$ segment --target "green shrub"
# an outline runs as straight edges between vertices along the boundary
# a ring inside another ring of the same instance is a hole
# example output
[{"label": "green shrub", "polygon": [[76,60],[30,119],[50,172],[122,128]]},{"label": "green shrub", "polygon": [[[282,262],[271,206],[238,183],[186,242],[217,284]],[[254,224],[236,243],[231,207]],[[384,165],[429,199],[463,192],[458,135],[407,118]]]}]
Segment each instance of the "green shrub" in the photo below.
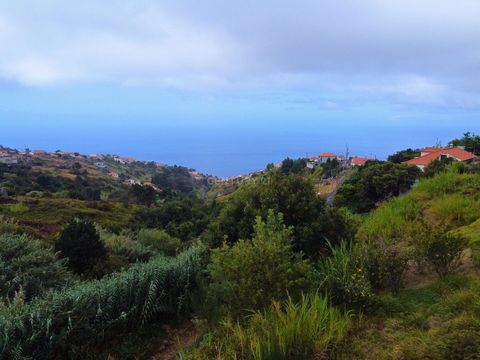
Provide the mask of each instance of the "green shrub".
[{"label": "green shrub", "polygon": [[403,246],[399,241],[395,240],[386,241],[382,239],[378,239],[367,244],[363,244],[362,255],[364,258],[366,271],[371,284],[376,289],[389,289],[395,296],[403,286],[404,279],[404,275],[408,267],[408,262],[411,257],[408,249]]},{"label": "green shrub", "polygon": [[97,280],[81,283],[73,287],[51,294],[44,299],[34,300],[28,304],[16,303],[9,305],[0,305],[0,359],[29,358],[39,360],[58,358],[71,359],[85,359],[85,355],[102,346],[106,341],[118,336],[123,332],[135,330],[152,321],[162,322],[166,319],[186,313],[190,307],[191,295],[195,285],[196,274],[203,265],[204,247],[196,246],[181,254],[176,258],[157,258],[147,263],[134,265],[127,271]]},{"label": "green shrub", "polygon": [[265,223],[259,216],[257,218],[252,241],[241,240],[231,247],[225,244],[212,252],[211,263],[208,267],[208,271],[211,281],[209,288],[209,293],[212,305],[219,307],[235,317],[244,314],[247,309],[260,309],[266,307],[272,300],[281,300],[286,298],[288,294],[299,294],[303,290],[308,290],[312,285],[312,280],[314,272],[313,266],[307,261],[302,259],[302,255],[292,251],[292,229],[284,227],[282,214],[275,215],[271,210]]},{"label": "green shrub", "polygon": [[188,354],[182,354],[182,358],[191,359],[283,360],[308,359],[314,355],[320,358],[326,358],[334,352],[336,345],[343,339],[349,326],[350,314],[344,314],[336,309],[330,307],[328,300],[316,295],[302,296],[298,304],[289,299],[282,304],[275,301],[267,311],[253,313],[245,324],[229,321],[225,321],[213,338],[207,338],[197,351],[193,351]]},{"label": "green shrub", "polygon": [[319,262],[320,284],[320,289],[331,299],[332,303],[346,308],[362,310],[370,308],[373,302],[373,293],[371,285],[366,274],[363,262],[355,248],[349,248],[344,241],[338,248],[332,248],[332,254]]},{"label": "green shrub", "polygon": [[81,274],[93,268],[98,261],[106,259],[106,250],[94,225],[90,220],[84,220],[76,218],[70,221],[61,231],[59,238],[55,244],[55,250],[60,252],[61,256],[68,259],[67,265],[74,271]]},{"label": "green shrub", "polygon": [[0,215],[0,236],[1,234],[5,234],[12,233],[10,234],[16,233],[20,233],[21,231],[20,227],[17,222],[13,219],[8,218],[2,215]]},{"label": "green shrub", "polygon": [[43,247],[39,241],[24,235],[5,234],[0,236],[0,298],[11,300],[18,294],[21,294],[26,301],[31,300],[33,298],[41,295],[50,289],[60,288],[64,286],[71,280],[71,276],[64,266],[63,261],[59,261],[51,250]]},{"label": "green shrub", "polygon": [[153,251],[133,239],[126,233],[117,234],[111,233],[103,229],[98,228],[100,238],[105,245],[109,252],[109,256],[114,255],[125,259],[129,262],[135,262],[139,261],[144,262],[149,260],[153,256]]},{"label": "green shrub", "polygon": [[174,256],[179,250],[182,246],[181,240],[171,236],[166,232],[162,230],[154,229],[141,229],[138,233],[137,238],[138,242],[144,246],[148,247],[154,250],[169,256]]},{"label": "green shrub", "polygon": [[439,276],[443,278],[450,272],[455,269],[460,265],[460,257],[463,251],[467,247],[468,243],[466,239],[459,235],[456,235],[445,231],[444,229],[439,228],[437,229],[431,229],[428,237],[424,243],[424,252],[427,260]]},{"label": "green shrub", "polygon": [[26,204],[22,203],[15,203],[17,204],[12,204],[8,206],[8,209],[11,213],[16,214],[21,214],[29,211],[30,209]]}]

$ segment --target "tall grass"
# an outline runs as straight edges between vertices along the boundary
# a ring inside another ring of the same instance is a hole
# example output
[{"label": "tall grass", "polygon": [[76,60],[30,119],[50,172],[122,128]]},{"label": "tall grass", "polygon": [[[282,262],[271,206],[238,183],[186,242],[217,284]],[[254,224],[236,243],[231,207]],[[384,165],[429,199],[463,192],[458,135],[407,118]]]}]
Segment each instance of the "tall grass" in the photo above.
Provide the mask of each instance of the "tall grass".
[{"label": "tall grass", "polygon": [[214,340],[208,338],[203,347],[189,354],[184,354],[183,358],[190,359],[228,359],[251,360],[281,360],[286,359],[293,360],[307,359],[315,354],[321,356],[326,356],[334,351],[335,346],[342,340],[350,324],[350,314],[342,312],[329,306],[329,301],[317,294],[302,297],[300,302],[296,303],[290,299],[282,303],[274,302],[269,309],[262,312],[254,312],[245,324],[229,321],[224,322],[219,331],[222,335]]},{"label": "tall grass", "polygon": [[0,305],[0,359],[20,359],[82,358],[86,351],[127,330],[138,328],[153,320],[161,321],[169,317],[184,313],[188,309],[195,278],[203,251],[202,247],[194,247],[173,259],[159,258],[144,264],[137,264],[125,272],[98,280],[82,283],[68,289],[53,293],[45,299],[35,300],[27,304],[17,302],[7,305]]}]

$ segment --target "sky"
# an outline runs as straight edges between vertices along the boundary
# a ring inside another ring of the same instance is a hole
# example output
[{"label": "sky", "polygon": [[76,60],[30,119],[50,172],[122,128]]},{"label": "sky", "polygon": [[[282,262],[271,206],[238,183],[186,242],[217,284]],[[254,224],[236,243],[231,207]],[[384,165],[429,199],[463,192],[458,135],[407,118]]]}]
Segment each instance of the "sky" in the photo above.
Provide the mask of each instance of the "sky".
[{"label": "sky", "polygon": [[281,161],[285,156],[296,157],[329,151],[382,158],[399,149],[447,142],[467,131],[480,132],[480,4],[477,0],[335,0],[259,1],[171,0],[81,0],[0,0],[0,144],[20,148],[113,153],[192,167],[211,174],[227,176],[261,169],[266,163]]}]

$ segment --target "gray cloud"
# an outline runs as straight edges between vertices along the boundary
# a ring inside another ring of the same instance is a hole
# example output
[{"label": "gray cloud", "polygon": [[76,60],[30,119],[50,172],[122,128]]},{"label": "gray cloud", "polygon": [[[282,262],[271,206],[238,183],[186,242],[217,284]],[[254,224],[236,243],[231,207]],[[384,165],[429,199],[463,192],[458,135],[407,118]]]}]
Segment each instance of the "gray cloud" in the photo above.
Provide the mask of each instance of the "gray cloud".
[{"label": "gray cloud", "polygon": [[480,107],[480,3],[476,0],[405,0],[271,1],[245,1],[186,0],[182,1],[124,0],[99,1],[87,0],[80,2],[49,0],[38,2],[18,0],[0,6],[0,77],[29,86],[42,86],[81,82],[108,82],[137,86],[166,86],[194,89],[228,89],[264,87],[315,87],[328,91],[350,91],[360,97],[382,96],[401,102],[421,103],[438,106]]}]

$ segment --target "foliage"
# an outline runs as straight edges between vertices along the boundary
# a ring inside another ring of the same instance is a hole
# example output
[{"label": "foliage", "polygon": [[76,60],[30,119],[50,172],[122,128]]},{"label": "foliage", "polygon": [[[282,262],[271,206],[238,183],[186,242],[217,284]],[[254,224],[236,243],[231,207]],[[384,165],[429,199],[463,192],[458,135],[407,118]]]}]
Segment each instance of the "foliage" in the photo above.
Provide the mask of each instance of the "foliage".
[{"label": "foliage", "polygon": [[0,215],[0,235],[9,233],[11,234],[16,233],[20,233],[21,229],[17,222],[14,219],[8,218],[2,215]]},{"label": "foliage", "polygon": [[476,155],[480,155],[480,136],[473,133],[468,132],[464,133],[464,134],[462,138],[452,140],[449,144],[453,146],[461,146],[465,147],[465,150],[473,153]]},{"label": "foliage", "polygon": [[392,294],[397,295],[404,285],[404,276],[408,266],[408,262],[412,256],[409,252],[408,248],[403,247],[399,241],[394,239],[388,240],[379,238],[367,244],[362,244],[363,250],[363,256],[365,263],[365,268],[370,282],[375,289],[386,289],[390,290]]},{"label": "foliage", "polygon": [[170,193],[188,193],[194,191],[195,183],[192,177],[191,177],[187,168],[179,166],[174,166],[172,167],[164,167],[158,170],[152,178],[152,183],[157,186],[161,189]]},{"label": "foliage", "polygon": [[301,254],[294,254],[292,250],[292,229],[284,226],[282,216],[269,211],[266,222],[257,216],[253,237],[251,241],[241,240],[231,247],[226,244],[212,252],[211,263],[208,267],[208,271],[211,281],[209,293],[213,305],[235,317],[244,314],[247,309],[261,309],[268,305],[272,299],[279,300],[285,299],[288,294],[298,295],[302,291],[307,290],[312,286],[313,269],[312,265],[302,258]]},{"label": "foliage", "polygon": [[198,360],[202,359],[277,360],[296,360],[307,359],[315,355],[321,358],[326,358],[334,353],[336,345],[342,340],[348,329],[350,322],[350,315],[342,313],[338,310],[330,307],[327,299],[315,294],[301,297],[298,303],[289,298],[282,304],[276,301],[265,311],[254,312],[247,320],[245,324],[229,321],[225,321],[217,332],[204,340],[199,349],[188,354],[182,354],[182,358]]},{"label": "foliage", "polygon": [[0,300],[11,300],[18,295],[28,301],[35,297],[40,296],[50,289],[60,288],[66,285],[71,280],[71,276],[64,266],[64,261],[58,260],[53,252],[49,249],[43,247],[39,241],[25,235],[4,234],[0,236]]},{"label": "foliage", "polygon": [[192,194],[191,196],[177,197],[173,199],[168,199],[151,209],[141,208],[137,214],[137,221],[141,224],[149,228],[158,228],[163,229],[170,235],[184,241],[188,241],[193,239],[200,235],[208,226],[211,219],[216,213],[216,202],[210,203]]},{"label": "foliage", "polygon": [[149,260],[153,256],[154,252],[149,248],[134,240],[130,234],[126,232],[119,234],[112,233],[100,228],[98,229],[101,241],[104,243],[109,253],[123,258],[130,262],[135,262],[139,261],[144,262]]},{"label": "foliage", "polygon": [[353,329],[353,336],[346,337],[344,342],[339,345],[339,358],[350,359],[382,360],[405,359],[429,359],[433,360],[454,359],[478,359],[480,334],[480,281],[478,276],[470,276],[450,275],[427,286],[420,288],[402,290],[396,298],[386,294],[379,297],[379,308],[375,317],[366,318]]},{"label": "foliage", "polygon": [[300,173],[304,171],[306,167],[306,160],[302,158],[294,160],[289,158],[287,158],[282,161],[280,169],[280,172],[287,175],[288,174],[296,174]]},{"label": "foliage", "polygon": [[445,277],[450,272],[457,268],[460,264],[460,256],[468,244],[466,239],[459,235],[450,233],[441,228],[434,228],[429,231],[423,245],[426,258],[437,274],[441,277]]},{"label": "foliage", "polygon": [[354,212],[362,213],[367,212],[374,208],[379,203],[393,197],[398,196],[408,191],[420,175],[421,171],[417,167],[408,165],[388,163],[373,163],[360,168],[353,172],[336,194],[334,203],[338,206],[344,206],[349,208]]},{"label": "foliage", "polygon": [[60,252],[61,256],[68,259],[67,265],[75,272],[80,274],[92,269],[95,264],[99,261],[105,259],[106,255],[106,250],[94,225],[90,220],[84,220],[76,218],[72,220],[63,228],[55,245],[55,250]]},{"label": "foliage", "polygon": [[195,277],[202,263],[204,248],[196,246],[173,259],[157,258],[148,263],[134,265],[127,271],[97,280],[81,283],[73,287],[52,294],[44,299],[35,300],[27,304],[19,303],[0,306],[0,358],[30,358],[38,360],[57,358],[82,359],[94,348],[103,344],[109,339],[116,337],[123,332],[139,328],[150,322],[162,322],[170,317],[186,313],[190,306],[191,295],[195,285]]},{"label": "foliage", "polygon": [[362,258],[357,248],[353,247],[348,247],[347,243],[343,242],[337,247],[332,247],[331,252],[331,256],[326,257],[320,261],[319,266],[320,290],[329,296],[334,305],[339,305],[345,308],[350,309],[362,310],[369,309],[373,303],[373,293],[371,285],[366,274]]},{"label": "foliage", "polygon": [[156,198],[156,192],[153,187],[147,185],[143,186],[145,185],[134,184],[130,189],[130,193],[134,196],[139,203],[148,207],[152,206],[155,202]]},{"label": "foliage", "polygon": [[399,151],[392,155],[388,156],[388,157],[387,161],[398,164],[400,164],[404,162],[420,156],[421,154],[419,150],[416,150],[409,148],[404,150]]},{"label": "foliage", "polygon": [[[266,218],[270,208],[283,215],[286,226],[293,226],[294,249],[303,251],[308,257],[316,258],[326,247],[326,234],[334,236],[346,230],[340,228],[330,229],[326,217],[324,200],[318,196],[311,181],[299,175],[283,175],[275,173],[261,177],[243,185],[239,189],[229,196],[220,212],[218,217],[214,220],[211,227],[212,241],[214,246],[220,245],[225,238],[230,245],[241,239],[247,239],[251,237],[256,216]],[[337,238],[328,240],[337,243]]]},{"label": "foliage", "polygon": [[137,239],[140,244],[153,250],[169,256],[174,256],[182,246],[182,242],[178,239],[171,236],[163,230],[153,229],[141,229],[137,235]]},{"label": "foliage", "polygon": [[445,171],[448,166],[449,165],[456,161],[455,159],[451,158],[443,158],[439,159],[436,159],[429,164],[425,169],[423,174],[427,177],[432,177],[437,174],[442,172]]}]

